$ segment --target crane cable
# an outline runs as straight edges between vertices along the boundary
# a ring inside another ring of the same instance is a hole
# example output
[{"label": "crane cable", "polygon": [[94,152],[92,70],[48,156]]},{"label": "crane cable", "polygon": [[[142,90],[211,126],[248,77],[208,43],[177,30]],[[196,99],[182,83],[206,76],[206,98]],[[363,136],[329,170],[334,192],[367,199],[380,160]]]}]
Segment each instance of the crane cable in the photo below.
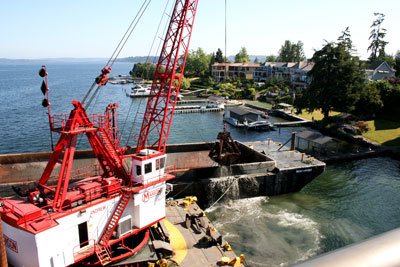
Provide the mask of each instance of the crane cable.
[{"label": "crane cable", "polygon": [[[151,60],[149,60],[151,52],[153,49],[154,44],[158,34],[165,14],[169,4],[170,0],[168,0],[165,5],[163,13],[161,16],[159,23],[153,38],[145,63],[147,63]],[[126,146],[128,146],[129,141],[130,141],[133,134],[134,126],[136,122],[137,116],[139,112],[139,110],[142,105],[142,99],[141,97],[133,120],[132,125],[128,134],[128,136],[126,140]],[[125,118],[123,125],[122,130],[120,133],[120,141],[121,139],[122,141],[124,132],[128,118],[129,117],[132,110],[132,106],[134,101],[132,101],[128,111]],[[158,51],[161,45],[161,40],[160,42],[157,49],[156,54],[158,54]],[[166,22],[166,27],[165,25],[163,33],[164,35],[168,24]],[[149,79],[149,74],[147,71],[146,78]]]},{"label": "crane cable", "polygon": [[[131,22],[128,28],[121,39],[118,44],[105,66],[103,67],[102,72],[95,80],[82,100],[82,104],[84,104],[84,108],[87,109],[91,103],[98,93],[99,89],[107,83],[108,79],[107,75],[111,72],[111,69],[125,45],[135,29],[152,0],[144,0],[139,10],[136,14],[134,18]],[[86,103],[85,102],[91,94],[90,100]],[[95,90],[92,94],[93,88]],[[97,84],[97,89],[96,87]]]}]

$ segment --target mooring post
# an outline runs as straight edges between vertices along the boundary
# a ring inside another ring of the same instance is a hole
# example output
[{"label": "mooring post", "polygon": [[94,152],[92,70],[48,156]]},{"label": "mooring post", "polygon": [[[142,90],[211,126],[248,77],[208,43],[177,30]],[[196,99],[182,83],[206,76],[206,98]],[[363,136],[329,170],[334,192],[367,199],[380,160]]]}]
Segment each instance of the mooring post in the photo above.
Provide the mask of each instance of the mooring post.
[{"label": "mooring post", "polygon": [[296,132],[292,132],[291,139],[291,146],[290,150],[292,151],[295,150],[295,142]]},{"label": "mooring post", "polygon": [[8,266],[5,245],[3,236],[2,223],[1,216],[0,218],[0,260],[1,266]]}]

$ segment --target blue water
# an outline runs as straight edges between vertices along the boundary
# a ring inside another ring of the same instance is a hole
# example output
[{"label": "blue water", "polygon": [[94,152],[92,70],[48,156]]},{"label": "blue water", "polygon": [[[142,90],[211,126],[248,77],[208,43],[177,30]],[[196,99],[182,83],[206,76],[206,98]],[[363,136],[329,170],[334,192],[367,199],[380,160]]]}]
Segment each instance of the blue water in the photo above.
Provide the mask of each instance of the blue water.
[{"label": "blue water", "polygon": [[[32,62],[21,62],[17,64],[0,64],[0,97],[1,101],[0,110],[0,124],[2,128],[0,132],[0,153],[12,153],[42,151],[49,151],[51,147],[47,114],[47,109],[40,106],[43,96],[40,90],[42,78],[37,74],[43,62],[34,61]],[[82,100],[95,78],[100,72],[104,62],[93,62],[89,63],[55,62],[49,61],[46,65],[48,73],[51,110],[52,114],[68,113],[72,108],[71,99]],[[119,103],[119,120],[123,143],[132,146],[136,145],[138,132],[140,128],[146,102],[146,98],[137,98],[133,99],[126,96],[125,91],[130,89],[130,85],[113,85],[109,84],[101,90],[98,98],[96,98],[88,113],[103,113],[108,103]],[[215,140],[218,132],[223,129],[223,112],[216,113],[200,113],[178,114],[174,117],[169,140],[169,144],[178,143],[202,142]],[[283,128],[278,131],[260,133],[256,132],[249,132],[227,126],[234,138],[242,141],[253,140],[264,140],[268,138],[279,141],[284,142],[289,138],[293,128]],[[112,75],[128,74],[132,67],[132,63],[116,63],[113,67]],[[80,142],[81,148],[87,148],[87,142]]]}]

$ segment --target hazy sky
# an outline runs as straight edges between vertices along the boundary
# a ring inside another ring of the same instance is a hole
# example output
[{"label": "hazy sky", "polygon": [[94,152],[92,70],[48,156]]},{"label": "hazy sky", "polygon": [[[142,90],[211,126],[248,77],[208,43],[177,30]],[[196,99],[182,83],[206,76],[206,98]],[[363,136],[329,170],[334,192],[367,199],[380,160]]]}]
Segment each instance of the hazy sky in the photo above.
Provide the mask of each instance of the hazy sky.
[{"label": "hazy sky", "polygon": [[[287,0],[283,1],[271,0],[227,0],[227,55],[235,55],[243,45],[251,55],[265,55],[276,54],[286,39],[295,42],[301,40],[304,44],[306,56],[311,57],[315,48],[320,50],[325,40],[334,41],[346,27],[350,27],[353,42],[359,55],[363,58],[368,57],[367,48],[369,44],[370,25],[374,19],[374,12],[384,13],[386,17],[383,26],[388,30],[385,40],[389,42],[385,52],[393,54],[400,49],[400,36],[399,32],[400,20],[400,0],[302,0]],[[144,0],[66,0],[62,1],[50,0],[35,1],[29,0],[14,0],[12,1],[3,1],[0,10],[0,58],[8,58],[103,57],[109,57]],[[190,49],[202,48],[210,53],[220,48],[224,51],[224,0],[200,0]],[[167,0],[153,0],[126,47],[120,57],[147,55],[157,26],[163,12]],[[174,0],[169,0],[170,7]],[[155,48],[150,54],[155,55]]]}]

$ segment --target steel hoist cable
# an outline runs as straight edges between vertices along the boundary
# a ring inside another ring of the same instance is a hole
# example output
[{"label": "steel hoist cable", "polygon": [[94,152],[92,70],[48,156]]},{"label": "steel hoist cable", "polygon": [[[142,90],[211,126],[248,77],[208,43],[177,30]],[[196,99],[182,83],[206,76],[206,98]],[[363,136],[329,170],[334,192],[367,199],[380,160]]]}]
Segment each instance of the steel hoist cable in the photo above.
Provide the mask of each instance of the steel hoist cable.
[{"label": "steel hoist cable", "polygon": [[[154,45],[155,41],[160,30],[161,25],[165,14],[169,4],[170,0],[168,0],[165,5],[164,10],[159,22],[150,47],[149,50],[145,63],[149,62],[150,55]],[[136,112],[126,140],[126,146],[128,146],[128,144],[132,137],[135,123],[136,123],[137,117],[138,114],[143,102],[141,97],[139,102],[138,107],[136,110]],[[131,114],[132,110],[133,101],[132,101],[129,109],[124,120],[124,124],[123,125],[122,130],[120,133],[120,140],[122,140],[126,125],[128,118]],[[147,72],[146,74],[146,78],[148,81],[149,77],[149,72]],[[160,40],[156,54],[158,54],[158,51],[161,44]],[[167,22],[164,28],[164,34],[168,25]]]},{"label": "steel hoist cable", "polygon": [[[144,13],[148,7],[152,0],[144,0],[139,10],[136,14],[134,18],[131,22],[128,28],[115,49],[108,61],[101,71],[101,73],[95,80],[84,97],[82,103],[87,110],[91,103],[98,93],[99,89],[103,86],[107,84],[108,80],[108,75],[111,71],[113,65],[117,59],[119,55],[141,19]],[[90,101],[86,102],[87,98]],[[95,91],[92,93],[93,89]]]}]

